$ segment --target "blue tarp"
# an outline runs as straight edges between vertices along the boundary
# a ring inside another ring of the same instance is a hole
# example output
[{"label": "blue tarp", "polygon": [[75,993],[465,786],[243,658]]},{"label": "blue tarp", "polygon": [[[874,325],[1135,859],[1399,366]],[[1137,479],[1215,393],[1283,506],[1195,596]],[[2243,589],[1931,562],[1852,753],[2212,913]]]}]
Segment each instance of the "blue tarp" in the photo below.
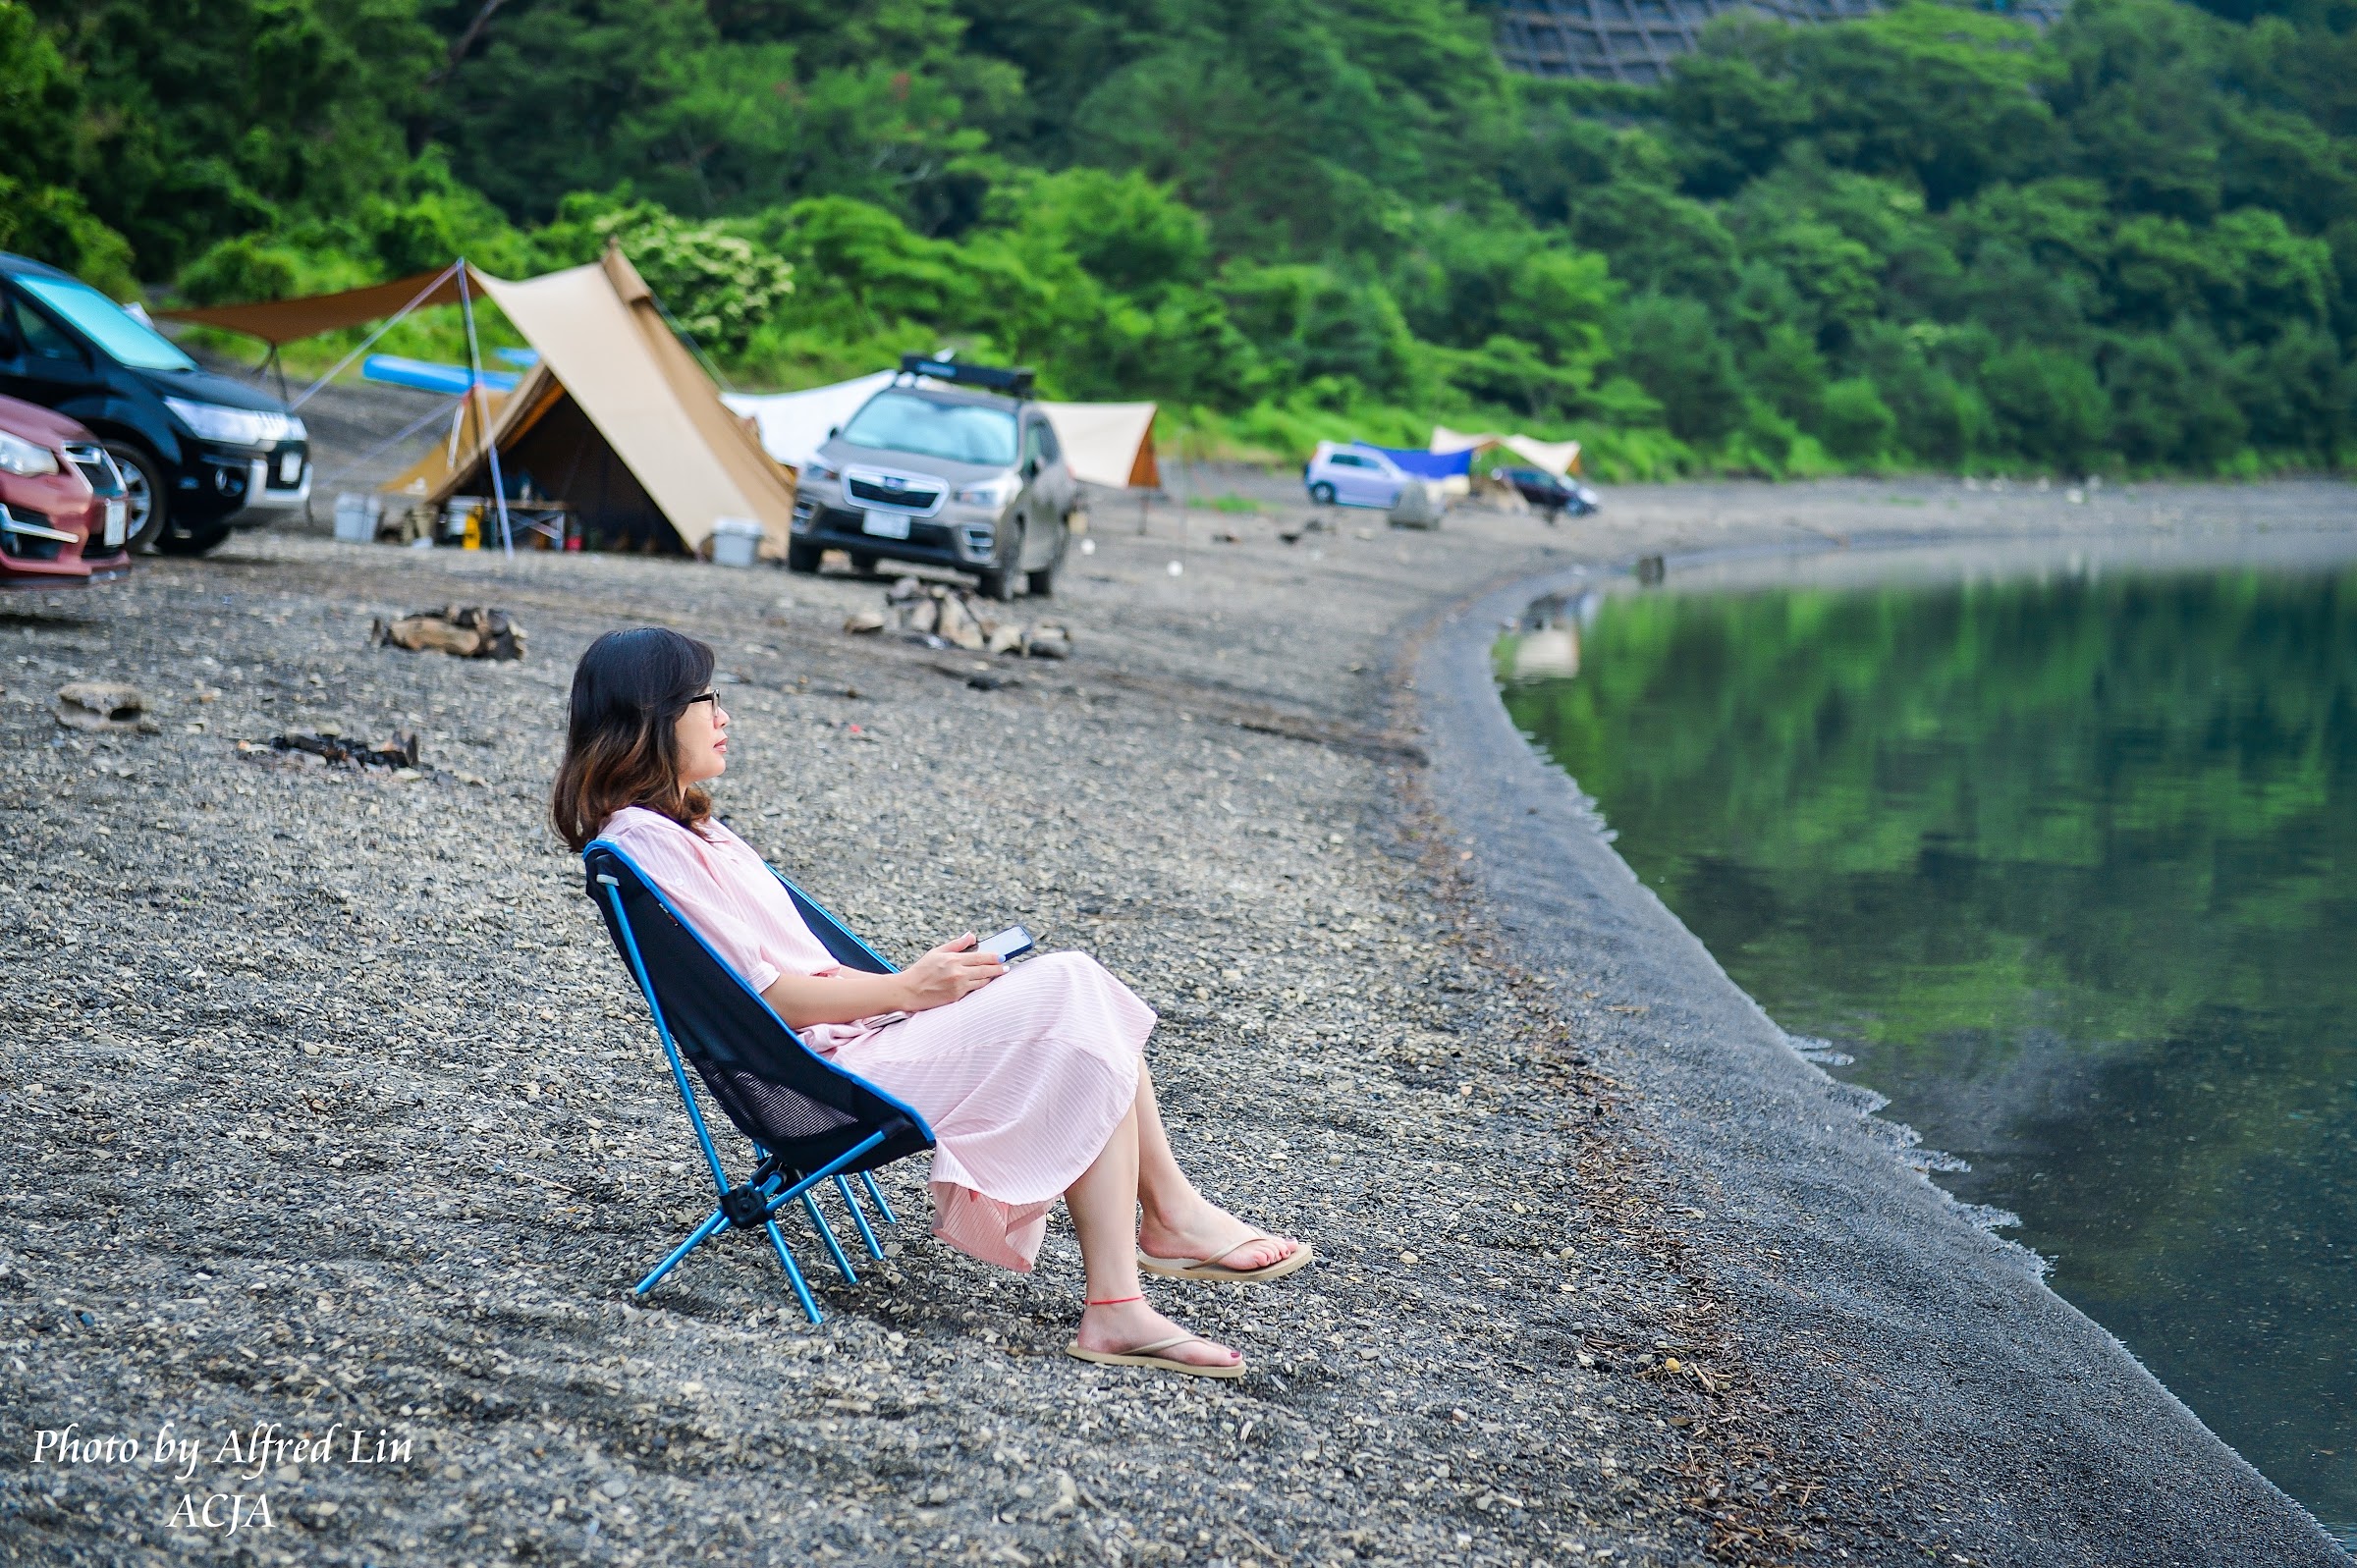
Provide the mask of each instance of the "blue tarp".
[{"label": "blue tarp", "polygon": [[1469,475],[1472,458],[1471,449],[1446,455],[1411,449],[1392,449],[1361,443],[1371,450],[1381,453],[1407,474],[1428,479],[1443,479],[1459,475]]},{"label": "blue tarp", "polygon": [[[365,380],[454,396],[466,391],[469,374],[466,366],[413,359],[396,355],[372,354],[363,359],[362,375]],[[480,384],[491,391],[512,392],[521,378],[510,372],[484,371]]]}]

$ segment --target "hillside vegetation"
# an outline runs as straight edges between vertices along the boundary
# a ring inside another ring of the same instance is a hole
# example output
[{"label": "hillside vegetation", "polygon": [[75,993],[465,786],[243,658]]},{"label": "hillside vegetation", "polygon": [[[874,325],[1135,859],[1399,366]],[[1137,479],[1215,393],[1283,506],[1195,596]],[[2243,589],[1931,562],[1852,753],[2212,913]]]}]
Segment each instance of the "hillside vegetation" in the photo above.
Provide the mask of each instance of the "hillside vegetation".
[{"label": "hillside vegetation", "polygon": [[0,245],[54,259],[124,293],[141,279],[202,301],[281,296],[397,276],[465,255],[509,275],[584,260],[617,235],[682,323],[740,385],[793,386],[872,369],[906,348],[1034,363],[1055,396],[1161,399],[1199,439],[1290,455],[1322,434],[1421,441],[1433,419],[1580,435],[1609,474],[1906,468],[2248,473],[2357,462],[2357,4],[2080,0],[2051,31],[1919,0],[1868,21],[1808,28],[1727,17],[1658,90],[1527,80],[1496,65],[1482,10],[1435,0],[0,0]]}]

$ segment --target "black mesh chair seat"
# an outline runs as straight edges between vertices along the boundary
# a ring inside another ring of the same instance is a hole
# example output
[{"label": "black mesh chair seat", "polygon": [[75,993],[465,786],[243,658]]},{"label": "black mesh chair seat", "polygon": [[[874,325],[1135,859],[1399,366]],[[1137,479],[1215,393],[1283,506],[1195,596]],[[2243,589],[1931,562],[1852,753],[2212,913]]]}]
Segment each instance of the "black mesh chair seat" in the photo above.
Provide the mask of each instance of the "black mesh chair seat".
[{"label": "black mesh chair seat", "polygon": [[[856,1173],[885,1219],[894,1217],[868,1172],[932,1146],[932,1132],[915,1110],[810,1050],[756,992],[724,961],[619,846],[601,838],[583,850],[586,887],[623,960],[643,994],[720,1199],[714,1215],[636,1287],[644,1295],[699,1243],[729,1228],[765,1228],[807,1315],[816,1324],[821,1316],[775,1221],[776,1212],[798,1199],[848,1280],[856,1277],[820,1211],[812,1190],[830,1179],[839,1189],[872,1256],[882,1257],[848,1178]],[[893,967],[790,881],[779,878],[803,919],[840,964],[876,973],[893,973]],[[714,1104],[755,1148],[755,1168],[745,1183],[731,1183],[686,1073],[690,1063]]]}]

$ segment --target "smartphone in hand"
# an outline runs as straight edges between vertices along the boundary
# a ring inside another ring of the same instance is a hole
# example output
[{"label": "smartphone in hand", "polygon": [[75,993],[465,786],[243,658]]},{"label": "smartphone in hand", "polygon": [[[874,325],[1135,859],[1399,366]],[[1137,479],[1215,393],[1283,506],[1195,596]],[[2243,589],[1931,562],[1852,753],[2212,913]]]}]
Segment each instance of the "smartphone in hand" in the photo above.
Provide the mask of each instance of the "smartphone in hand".
[{"label": "smartphone in hand", "polygon": [[1025,928],[1018,924],[977,944],[975,950],[989,953],[999,958],[1002,963],[1007,963],[1034,949],[1034,940]]}]

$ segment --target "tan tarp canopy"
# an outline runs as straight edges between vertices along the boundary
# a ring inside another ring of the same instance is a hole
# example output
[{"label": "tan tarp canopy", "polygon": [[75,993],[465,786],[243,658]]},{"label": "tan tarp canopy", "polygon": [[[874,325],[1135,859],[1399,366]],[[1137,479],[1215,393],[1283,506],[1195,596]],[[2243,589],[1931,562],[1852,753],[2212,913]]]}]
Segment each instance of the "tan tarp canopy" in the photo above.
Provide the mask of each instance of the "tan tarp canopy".
[{"label": "tan tarp canopy", "polygon": [[[195,323],[248,335],[276,346],[314,335],[384,319],[414,304],[414,308],[460,302],[459,265],[337,294],[293,299],[219,306],[155,310],[156,317]],[[481,294],[487,279],[479,270],[469,269],[472,289]]]},{"label": "tan tarp canopy", "polygon": [[1470,449],[1502,448],[1560,478],[1564,478],[1577,469],[1581,448],[1577,441],[1550,443],[1516,434],[1455,432],[1445,426],[1435,426],[1428,450],[1436,454],[1450,454]]},{"label": "tan tarp canopy", "polygon": [[481,429],[487,424],[506,469],[530,470],[541,493],[569,502],[586,517],[652,508],[692,551],[702,546],[720,517],[744,517],[762,525],[766,555],[783,555],[789,543],[794,493],[790,476],[764,453],[749,424],[723,406],[709,378],[666,324],[646,286],[617,247],[597,262],[514,284],[476,272],[473,279],[542,358],[512,394],[482,397],[484,414],[465,420],[455,457],[446,443],[386,488],[437,505],[455,494],[489,494]]},{"label": "tan tarp canopy", "polygon": [[1153,403],[1105,404],[1101,403],[1039,403],[1062,446],[1067,465],[1076,478],[1105,486],[1160,489],[1160,479],[1152,431],[1157,406]]}]

